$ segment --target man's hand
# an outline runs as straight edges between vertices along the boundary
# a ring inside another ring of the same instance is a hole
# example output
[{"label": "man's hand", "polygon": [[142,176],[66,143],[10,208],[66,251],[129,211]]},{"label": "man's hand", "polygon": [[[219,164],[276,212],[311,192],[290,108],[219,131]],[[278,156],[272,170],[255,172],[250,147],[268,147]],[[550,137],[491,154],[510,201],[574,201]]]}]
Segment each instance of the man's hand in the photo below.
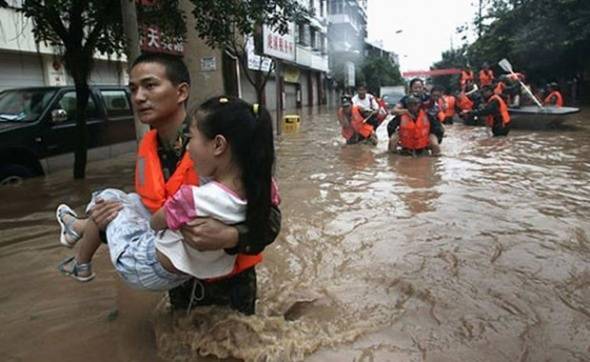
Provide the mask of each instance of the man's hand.
[{"label": "man's hand", "polygon": [[105,201],[101,199],[97,199],[93,208],[88,213],[90,218],[98,227],[102,231],[104,231],[108,225],[118,214],[118,213],[123,207],[119,202],[109,201]]},{"label": "man's hand", "polygon": [[226,249],[232,248],[236,246],[238,242],[238,230],[234,227],[225,224],[220,221],[210,218],[197,218],[190,221],[179,230],[183,236],[184,241],[187,245],[200,251]]}]

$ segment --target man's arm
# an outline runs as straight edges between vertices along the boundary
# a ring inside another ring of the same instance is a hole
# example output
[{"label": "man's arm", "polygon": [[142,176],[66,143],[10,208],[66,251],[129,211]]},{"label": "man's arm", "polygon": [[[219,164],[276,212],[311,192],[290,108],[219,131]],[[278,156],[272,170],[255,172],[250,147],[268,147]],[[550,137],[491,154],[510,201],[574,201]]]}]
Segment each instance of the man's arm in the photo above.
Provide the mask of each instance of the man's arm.
[{"label": "man's arm", "polygon": [[392,114],[396,116],[400,116],[404,114],[409,114],[409,112],[405,107],[405,106],[402,102],[398,102],[395,106],[391,112]]},{"label": "man's arm", "polygon": [[267,232],[262,240],[257,239],[255,240],[249,236],[248,228],[245,224],[241,224],[230,226],[211,218],[198,218],[190,221],[180,229],[186,244],[198,250],[212,250],[225,249],[227,253],[232,254],[238,253],[249,254],[257,254],[264,250],[264,248],[275,240],[280,230],[281,220],[281,213],[277,206],[271,206],[267,228]]},{"label": "man's arm", "polygon": [[161,208],[153,214],[152,215],[150,219],[150,225],[152,229],[158,231],[158,230],[162,230],[167,228],[166,218],[164,208]]},{"label": "man's arm", "polygon": [[497,113],[499,108],[499,103],[495,100],[493,101],[488,104],[482,109],[473,111],[474,116],[482,116],[493,115]]},{"label": "man's arm", "polygon": [[232,248],[226,248],[225,251],[229,254],[234,254],[238,253],[247,254],[257,254],[263,251],[265,247],[273,243],[280,231],[281,225],[281,213],[277,206],[271,206],[268,223],[264,237],[260,240],[251,238],[249,234],[248,227],[244,224],[237,225],[236,227],[238,231],[238,242],[236,246]]}]

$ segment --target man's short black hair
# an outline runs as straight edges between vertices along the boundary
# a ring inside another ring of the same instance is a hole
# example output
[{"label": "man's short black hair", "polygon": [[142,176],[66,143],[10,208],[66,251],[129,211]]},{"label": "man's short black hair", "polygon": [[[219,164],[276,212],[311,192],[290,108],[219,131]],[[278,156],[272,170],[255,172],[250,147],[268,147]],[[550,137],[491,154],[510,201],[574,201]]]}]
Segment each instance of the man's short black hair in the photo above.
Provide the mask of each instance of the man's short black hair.
[{"label": "man's short black hair", "polygon": [[410,89],[412,88],[413,84],[419,81],[420,82],[423,84],[424,84],[423,80],[420,78],[414,78],[410,81],[409,85]]},{"label": "man's short black hair", "polygon": [[189,72],[187,67],[183,60],[179,57],[174,55],[162,53],[142,53],[133,63],[131,69],[137,65],[143,63],[157,63],[164,66],[167,78],[176,86],[182,83],[187,83],[190,87],[191,81]]},{"label": "man's short black hair", "polygon": [[494,90],[494,88],[492,86],[488,85],[481,87],[481,92],[483,93],[485,91],[489,92],[493,92]]},{"label": "man's short black hair", "polygon": [[436,91],[441,92],[439,93],[444,93],[444,88],[440,86],[434,86],[433,88],[432,86],[431,93],[432,93]]}]

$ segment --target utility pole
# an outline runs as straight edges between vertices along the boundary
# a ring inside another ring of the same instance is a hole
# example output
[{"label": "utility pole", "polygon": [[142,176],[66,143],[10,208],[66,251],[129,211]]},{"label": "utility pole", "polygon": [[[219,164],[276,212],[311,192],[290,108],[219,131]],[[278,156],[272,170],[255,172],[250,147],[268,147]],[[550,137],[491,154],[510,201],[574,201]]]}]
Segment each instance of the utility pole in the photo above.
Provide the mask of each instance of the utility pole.
[{"label": "utility pole", "polygon": [[[139,37],[139,30],[137,18],[137,12],[135,0],[120,0],[122,17],[122,22],[125,38],[125,51],[127,58],[127,70],[129,74],[131,70],[131,65],[140,54]],[[139,118],[134,113],[134,121],[137,141],[139,142],[142,138],[144,134],[148,132],[149,128],[148,126],[140,122]]]},{"label": "utility pole", "polygon": [[277,136],[281,134],[283,106],[283,82],[282,65],[280,59],[276,58],[275,61],[275,72],[276,94],[276,130]]},{"label": "utility pole", "polygon": [[483,0],[479,0],[478,3],[478,15],[477,20],[478,18],[477,30],[478,38],[481,37],[482,33],[482,22],[483,4]]}]

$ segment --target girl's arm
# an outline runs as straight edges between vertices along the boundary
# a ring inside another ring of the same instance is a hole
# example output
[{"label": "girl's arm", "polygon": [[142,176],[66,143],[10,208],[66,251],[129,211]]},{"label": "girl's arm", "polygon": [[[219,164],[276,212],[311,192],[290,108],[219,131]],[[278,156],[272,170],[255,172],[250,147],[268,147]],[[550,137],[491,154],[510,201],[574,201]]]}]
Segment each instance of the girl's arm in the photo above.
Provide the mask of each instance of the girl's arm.
[{"label": "girl's arm", "polygon": [[152,229],[157,231],[160,230],[166,229],[168,227],[166,221],[166,217],[164,208],[161,208],[153,214],[150,219],[150,225]]}]

